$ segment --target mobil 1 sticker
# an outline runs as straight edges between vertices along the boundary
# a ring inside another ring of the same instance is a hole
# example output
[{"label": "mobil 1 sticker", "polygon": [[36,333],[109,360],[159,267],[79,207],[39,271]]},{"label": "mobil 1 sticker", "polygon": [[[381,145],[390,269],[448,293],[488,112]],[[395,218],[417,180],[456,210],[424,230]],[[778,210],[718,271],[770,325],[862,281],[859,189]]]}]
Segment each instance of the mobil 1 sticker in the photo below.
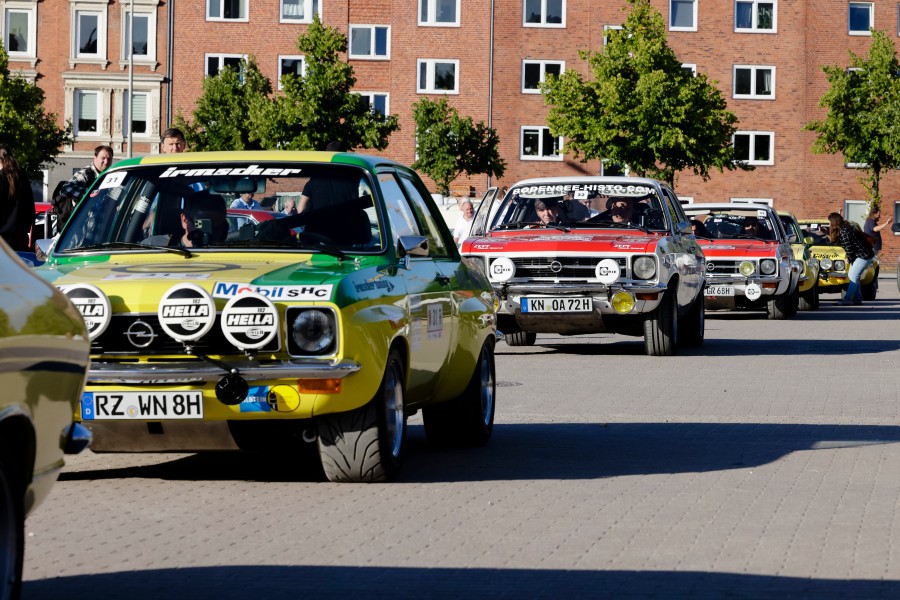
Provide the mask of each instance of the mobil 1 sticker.
[{"label": "mobil 1 sticker", "polygon": [[250,350],[262,348],[276,336],[278,331],[278,312],[272,301],[260,294],[250,291],[246,291],[228,301],[222,311],[221,320],[221,327],[224,335],[231,343],[243,350]]},{"label": "mobil 1 sticker", "polygon": [[91,340],[95,339],[105,331],[111,321],[111,305],[107,296],[98,288],[90,284],[81,283],[78,284],[59,286],[60,291],[67,296],[72,303],[80,312],[85,322]]},{"label": "mobil 1 sticker", "polygon": [[160,299],[157,312],[160,324],[164,331],[171,337],[182,342],[198,340],[211,330],[214,324],[216,314],[214,301],[208,293],[197,285],[192,283],[181,283],[169,289]]}]

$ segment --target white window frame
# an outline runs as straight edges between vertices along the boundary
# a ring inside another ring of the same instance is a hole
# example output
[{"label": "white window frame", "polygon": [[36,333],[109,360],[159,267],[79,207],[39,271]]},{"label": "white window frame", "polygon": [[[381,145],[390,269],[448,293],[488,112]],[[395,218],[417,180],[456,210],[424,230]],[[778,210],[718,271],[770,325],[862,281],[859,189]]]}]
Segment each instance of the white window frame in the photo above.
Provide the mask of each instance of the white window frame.
[{"label": "white window frame", "polygon": [[[733,65],[732,90],[732,97],[736,99],[776,100],[776,67],[773,65]],[[760,94],[756,92],[756,75],[759,70],[771,70],[771,87],[772,91],[771,95]],[[737,84],[737,70],[751,70],[751,86],[752,90],[750,94],[738,94],[736,90]]]},{"label": "white window frame", "polygon": [[690,205],[695,203],[695,200],[693,196],[680,196],[676,194],[677,199],[682,206]]},{"label": "white window frame", "polygon": [[[459,69],[460,63],[458,59],[417,59],[416,68],[416,91],[420,94],[436,94],[459,95],[460,75]],[[453,90],[441,90],[435,89],[434,73],[435,67],[438,63],[454,64],[455,73],[454,84],[455,86]],[[420,84],[419,77],[423,63],[426,65],[427,72],[426,77],[427,81],[424,87]]]},{"label": "white window frame", "polygon": [[682,63],[682,68],[692,73],[692,75],[696,77],[697,73],[697,65],[694,63]]},{"label": "white window frame", "polygon": [[305,18],[294,18],[285,16],[284,4],[284,0],[279,0],[279,22],[283,23],[306,24],[312,23],[314,16],[318,15],[321,21],[321,8],[322,0],[302,0]]},{"label": "white window frame", "polygon": [[[774,165],[774,155],[775,135],[774,131],[736,131],[732,139],[732,145],[734,145],[734,139],[739,135],[750,135],[750,141],[749,156],[747,160],[737,159],[736,160],[745,164],[759,166]],[[765,161],[752,159],[752,157],[755,153],[756,143],[757,136],[765,135],[769,136],[769,160]]]},{"label": "white window frame", "polygon": [[[378,61],[389,60],[391,55],[391,25],[361,24],[349,25],[348,42],[348,58],[356,60],[371,60]],[[370,52],[367,54],[359,54],[351,53],[352,43],[352,34],[355,29],[366,29],[370,30],[371,36]],[[376,54],[376,31],[380,29],[386,30],[386,53],[383,55]]]},{"label": "white window frame", "polygon": [[[70,55],[69,60],[70,68],[74,68],[77,63],[100,64],[105,68],[108,64],[107,58],[108,30],[108,2],[97,0],[72,0],[70,15]],[[97,54],[79,54],[79,15],[88,13],[96,14],[98,18],[97,30],[98,28]]]},{"label": "white window frame", "polygon": [[530,28],[565,28],[567,19],[567,0],[561,0],[561,23],[550,23],[546,22],[547,17],[546,0],[540,0],[542,7],[541,22],[537,23],[531,23],[526,21],[526,12],[525,8],[526,0],[522,0],[522,21],[523,27]]},{"label": "white window frame", "polygon": [[385,99],[385,109],[384,116],[390,115],[390,94],[387,92],[361,91],[357,92],[353,92],[368,98],[370,107],[374,107],[374,100],[376,96],[383,96]]},{"label": "white window frame", "polygon": [[621,25],[603,25],[603,46],[605,47],[608,43],[608,36],[607,32],[611,30],[623,30],[625,26]]},{"label": "white window frame", "polygon": [[[104,108],[109,96],[101,90],[85,88],[77,88],[73,90],[72,109],[73,136],[75,140],[84,139],[94,139],[105,137],[107,133],[104,126],[108,118]],[[81,132],[79,129],[79,118],[81,105],[82,103],[81,98],[86,95],[92,95],[96,97],[96,116],[97,124],[96,131],[89,131]]]},{"label": "white window frame", "polygon": [[698,6],[699,0],[678,0],[680,2],[690,1],[692,5],[692,25],[687,27],[674,26],[672,23],[672,17],[674,12],[672,8],[672,5],[676,0],[669,0],[668,5],[669,10],[668,27],[668,31],[689,31],[693,32],[697,31],[698,19]]},{"label": "white window frame", "polygon": [[220,15],[224,15],[224,3],[232,0],[206,0],[206,4],[205,15],[206,21],[215,22],[249,22],[249,0],[238,0],[243,6],[244,17],[238,18],[227,18],[223,16],[219,16],[217,17],[211,16],[211,9],[213,6],[217,6]]},{"label": "white window frame", "polygon": [[[140,17],[148,19],[148,46],[146,55],[135,55],[133,60],[135,64],[149,64],[155,67],[157,54],[156,42],[157,32],[157,19],[155,10],[142,10],[136,5],[134,13],[136,19]],[[129,59],[129,49],[126,40],[131,38],[129,30],[131,20],[129,16],[130,12],[126,6],[123,11],[120,37],[121,41],[121,46],[120,67],[124,69],[128,65]]]},{"label": "white window frame", "polygon": [[[549,127],[533,125],[531,126],[522,126],[520,129],[520,138],[519,142],[520,154],[520,160],[527,161],[546,161],[561,162],[564,157],[564,148],[562,136],[558,136],[559,144],[559,154],[551,155],[544,155],[542,146],[544,137],[543,133],[545,130],[549,132]],[[539,155],[526,155],[524,152],[524,142],[525,134],[530,131],[535,131],[539,133]]]},{"label": "white window frame", "polygon": [[[151,138],[155,138],[153,123],[154,107],[154,100],[153,95],[150,91],[134,89],[133,92],[135,96],[141,95],[146,97],[144,115],[147,126],[144,133],[133,132],[132,136],[137,139],[144,140]],[[127,137],[129,129],[129,116],[131,112],[129,104],[129,99],[128,90],[124,90],[121,95],[121,102],[120,113],[123,117],[121,130],[123,136]]]},{"label": "white window frame", "polygon": [[[749,33],[772,34],[777,33],[778,27],[778,0],[735,0],[734,5],[734,32],[739,33]],[[752,4],[752,23],[750,28],[737,27],[737,6],[738,2]],[[758,23],[759,12],[758,7],[759,3],[773,4],[773,21],[771,29],[763,29],[759,28]]]},{"label": "white window frame", "polygon": [[[845,199],[843,203],[843,211],[842,213],[847,221],[854,222],[862,227],[864,224],[869,210],[869,206],[867,200],[857,200]],[[854,215],[860,215],[857,217]]]},{"label": "white window frame", "polygon": [[[853,36],[871,36],[871,30],[874,26],[874,2],[849,2],[847,15],[848,17],[848,35]],[[866,31],[854,31],[850,29],[850,9],[854,7],[854,6],[859,7],[867,6],[869,15],[869,25]]]},{"label": "white window frame", "polygon": [[565,69],[565,61],[555,60],[543,60],[523,59],[522,63],[521,86],[521,90],[523,94],[541,94],[541,90],[539,88],[533,89],[525,87],[525,71],[526,65],[532,65],[537,64],[540,68],[539,84],[545,82],[546,78],[546,69],[547,65],[558,65],[560,68],[560,77]]},{"label": "white window frame", "polygon": [[[417,25],[425,27],[461,27],[461,0],[455,0],[455,13],[456,17],[455,21],[435,21],[436,7],[436,0],[418,0],[417,13]],[[423,5],[427,13],[425,19],[422,19]]]},{"label": "white window frame", "polygon": [[[3,20],[3,35],[2,39],[4,47],[7,51],[10,60],[31,60],[33,67],[36,62],[36,43],[37,41],[36,6],[35,2],[13,2],[9,1],[4,3]],[[27,48],[23,51],[10,51],[8,47],[9,17],[11,12],[18,13],[25,13],[27,17]]]},{"label": "white window frame", "polygon": [[208,62],[211,57],[215,57],[219,59],[219,66],[216,75],[225,67],[224,60],[226,58],[236,58],[244,60],[247,60],[247,54],[213,53],[206,53],[204,56],[204,77],[211,76],[208,70]]},{"label": "white window frame", "polygon": [[772,208],[774,200],[771,198],[763,198],[741,197],[733,197],[729,199],[729,203],[738,204],[757,204],[766,205]]},{"label": "white window frame", "polygon": [[300,78],[305,77],[307,64],[305,59],[305,55],[278,55],[277,71],[277,90],[283,90],[282,81],[282,77],[285,73],[282,73],[282,62],[284,59],[293,60],[301,60],[301,69]]}]

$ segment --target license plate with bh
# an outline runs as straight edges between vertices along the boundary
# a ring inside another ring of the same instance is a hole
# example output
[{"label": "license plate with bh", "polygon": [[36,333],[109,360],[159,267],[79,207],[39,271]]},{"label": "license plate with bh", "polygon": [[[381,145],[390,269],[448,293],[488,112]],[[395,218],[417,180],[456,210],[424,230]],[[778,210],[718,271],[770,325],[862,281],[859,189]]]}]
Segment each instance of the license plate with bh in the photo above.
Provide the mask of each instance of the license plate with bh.
[{"label": "license plate with bh", "polygon": [[174,419],[203,419],[203,404],[202,393],[198,391],[151,391],[145,392],[109,391],[107,392],[83,392],[81,407],[82,420],[151,420]]},{"label": "license plate with bh", "polygon": [[593,305],[592,298],[588,297],[526,297],[521,300],[522,313],[568,313],[589,312],[593,311]]}]

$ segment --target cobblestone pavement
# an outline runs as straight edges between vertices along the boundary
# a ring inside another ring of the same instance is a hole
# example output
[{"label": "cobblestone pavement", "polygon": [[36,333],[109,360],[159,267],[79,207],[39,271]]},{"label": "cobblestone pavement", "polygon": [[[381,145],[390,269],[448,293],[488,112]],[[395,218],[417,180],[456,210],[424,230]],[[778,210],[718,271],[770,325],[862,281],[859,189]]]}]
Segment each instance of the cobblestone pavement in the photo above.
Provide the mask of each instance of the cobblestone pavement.
[{"label": "cobblestone pavement", "polygon": [[49,498],[26,523],[25,599],[292,598],[481,598],[899,598],[900,594],[900,299],[894,280],[883,280],[878,300],[859,307],[839,307],[836,295],[824,296],[820,310],[786,321],[767,321],[762,313],[709,313],[705,347],[670,358],[644,357],[640,339],[614,336],[539,336],[538,347],[498,347],[498,405],[494,438],[484,449],[434,450],[426,444],[419,417],[410,420],[411,448],[400,482],[384,485],[339,485],[316,481],[283,456],[233,454],[190,455],[86,454],[72,458]]}]

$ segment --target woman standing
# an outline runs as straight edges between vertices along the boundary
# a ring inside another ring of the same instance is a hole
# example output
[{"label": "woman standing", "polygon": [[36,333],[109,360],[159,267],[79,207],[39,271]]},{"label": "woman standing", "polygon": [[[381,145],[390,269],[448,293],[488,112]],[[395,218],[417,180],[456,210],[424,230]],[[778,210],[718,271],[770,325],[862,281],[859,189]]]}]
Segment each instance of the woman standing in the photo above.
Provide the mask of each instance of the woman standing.
[{"label": "woman standing", "polygon": [[849,265],[848,276],[850,281],[841,304],[846,305],[851,304],[858,305],[862,303],[862,297],[859,282],[862,274],[874,259],[875,253],[871,245],[861,232],[839,214],[833,211],[828,217],[830,224],[829,238],[834,243],[838,243],[846,252]]},{"label": "woman standing", "polygon": [[15,251],[29,251],[29,235],[33,226],[35,217],[35,205],[32,191],[27,178],[9,149],[0,145],[0,236]]}]

